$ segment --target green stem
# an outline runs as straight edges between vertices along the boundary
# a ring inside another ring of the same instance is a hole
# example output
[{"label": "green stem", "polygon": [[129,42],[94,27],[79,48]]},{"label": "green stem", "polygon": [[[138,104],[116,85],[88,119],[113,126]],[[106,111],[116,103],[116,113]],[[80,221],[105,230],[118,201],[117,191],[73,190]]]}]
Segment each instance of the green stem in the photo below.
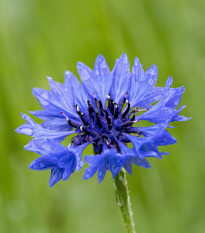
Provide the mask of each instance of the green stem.
[{"label": "green stem", "polygon": [[115,190],[115,192],[117,203],[120,208],[121,212],[123,216],[125,226],[126,230],[127,233],[136,233],[133,218],[133,214],[132,212],[130,198],[128,189],[127,184],[126,175],[126,171],[123,169],[121,169],[117,176],[115,178],[113,182]]}]

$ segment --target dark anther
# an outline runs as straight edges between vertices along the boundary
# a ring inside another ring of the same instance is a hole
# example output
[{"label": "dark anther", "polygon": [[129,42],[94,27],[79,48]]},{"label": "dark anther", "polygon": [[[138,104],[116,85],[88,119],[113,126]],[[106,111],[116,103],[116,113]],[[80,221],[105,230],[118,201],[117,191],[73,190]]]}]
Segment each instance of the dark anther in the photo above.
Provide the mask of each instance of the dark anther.
[{"label": "dark anther", "polygon": [[108,113],[106,109],[103,109],[104,113],[105,111],[106,117],[108,128],[110,131],[112,128],[112,122],[111,118]]},{"label": "dark anther", "polygon": [[112,115],[114,115],[114,102],[111,98],[110,94],[107,95],[108,101],[108,107]]},{"label": "dark anther", "polygon": [[103,112],[103,106],[101,100],[99,100],[99,101],[100,115],[103,116],[104,115]]},{"label": "dark anther", "polygon": [[122,115],[122,118],[125,118],[128,113],[130,109],[130,103],[128,101],[128,105],[127,108]]},{"label": "dark anther", "polygon": [[108,100],[108,108],[110,111],[110,106],[111,102],[112,101]]},{"label": "dark anther", "polygon": [[74,127],[75,128],[79,127],[78,126],[78,125],[74,123],[67,117],[65,113],[61,112],[60,112],[66,119],[66,120],[70,126]]},{"label": "dark anther", "polygon": [[81,113],[81,112],[78,105],[76,103],[75,108],[79,116]]},{"label": "dark anther", "polygon": [[91,104],[90,103],[89,99],[87,102],[88,106],[89,115],[91,115],[94,111],[94,110]]},{"label": "dark anther", "polygon": [[108,129],[111,130],[112,128],[112,124],[108,124]]},{"label": "dark anther", "polygon": [[133,115],[130,121],[134,121],[135,119],[135,115]]},{"label": "dark anther", "polygon": [[121,127],[125,127],[130,126],[134,124],[134,121],[129,121],[127,122],[122,125],[121,126]]},{"label": "dark anther", "polygon": [[113,142],[116,148],[118,153],[120,153],[120,151],[121,151],[119,146],[115,140]]},{"label": "dark anther", "polygon": [[103,106],[101,100],[99,100],[99,105],[100,109],[103,109]]},{"label": "dark anther", "polygon": [[130,114],[134,114],[138,111],[136,109],[132,111],[131,110]]},{"label": "dark anther", "polygon": [[83,122],[85,126],[88,126],[88,124],[84,117],[84,115],[80,110],[78,106],[79,105],[76,105],[76,109],[77,113],[80,117],[82,122]]},{"label": "dark anther", "polygon": [[81,113],[80,117],[85,126],[88,126],[88,122],[85,120],[84,115],[85,114]]},{"label": "dark anther", "polygon": [[126,91],[126,93],[121,104],[121,109],[122,109],[125,103],[127,96],[128,93]]},{"label": "dark anther", "polygon": [[88,135],[93,136],[91,132],[90,132],[83,126],[81,126],[80,129],[81,130]]},{"label": "dark anther", "polygon": [[107,126],[112,125],[112,121],[111,118],[108,113],[106,109],[104,109],[104,111],[106,115],[107,125],[109,125]]},{"label": "dark anther", "polygon": [[107,119],[107,123],[108,125],[112,125],[112,121],[110,116],[108,116]]},{"label": "dark anther", "polygon": [[111,99],[111,96],[109,92],[107,95],[108,100],[109,99]]},{"label": "dark anther", "polygon": [[98,110],[99,108],[99,104],[95,96],[94,100],[95,98],[95,103]]},{"label": "dark anther", "polygon": [[69,119],[67,119],[68,124],[73,127],[76,128],[78,127],[78,125],[74,123]]},{"label": "dark anther", "polygon": [[109,139],[107,135],[102,135],[102,139],[104,140],[108,140]]},{"label": "dark anther", "polygon": [[94,121],[94,117],[95,116],[91,115],[92,122],[94,123],[95,119]]},{"label": "dark anther", "polygon": [[112,115],[114,115],[114,102],[112,100],[111,105],[111,109],[110,110]]},{"label": "dark anther", "polygon": [[108,108],[110,111],[111,113],[111,101],[112,103],[111,99],[108,99]]},{"label": "dark anther", "polygon": [[115,104],[115,108],[114,119],[117,119],[118,117],[118,106],[119,105]]},{"label": "dark anther", "polygon": [[102,128],[102,124],[100,120],[99,115],[100,114],[96,113],[96,120],[98,127]]}]

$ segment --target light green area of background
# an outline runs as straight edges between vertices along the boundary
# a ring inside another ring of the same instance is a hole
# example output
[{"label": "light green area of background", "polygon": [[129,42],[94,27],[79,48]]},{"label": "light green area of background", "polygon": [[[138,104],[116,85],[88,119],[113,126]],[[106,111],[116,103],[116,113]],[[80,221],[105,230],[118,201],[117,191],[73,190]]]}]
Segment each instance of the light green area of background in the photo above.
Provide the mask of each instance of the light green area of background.
[{"label": "light green area of background", "polygon": [[81,61],[93,68],[94,60],[99,53],[105,56],[111,68],[115,60],[125,51],[132,65],[134,57],[138,56],[146,69],[153,64],[157,64],[159,69],[158,85],[163,85],[170,74],[174,77],[174,87],[185,85],[186,90],[181,103],[189,106],[182,112],[187,116],[191,116],[193,120],[174,124],[178,128],[170,130],[178,140],[177,144],[165,148],[172,154],[160,160],[150,159],[152,169],[148,170],[138,167],[134,167],[132,176],[128,176],[128,180],[136,225],[137,233],[200,233],[205,232],[205,130],[204,118],[205,110],[204,104],[205,96],[205,32],[204,28],[205,16],[205,0],[164,0],[142,0],[138,1],[130,0],[125,1],[119,0],[78,0],[74,1],[62,0],[0,0],[0,233],[90,233],[124,233],[124,228],[122,218],[115,202],[111,175],[107,174],[103,183],[99,185],[95,177],[87,181],[82,180],[83,171],[73,174],[68,181],[59,183],[52,188],[48,188],[49,171],[38,172],[29,170],[28,166],[38,155],[31,152],[23,151],[23,147],[29,140],[29,136],[15,134],[14,129],[23,123],[19,113],[40,109],[40,105],[32,95],[32,87],[39,87],[48,89],[47,75],[53,77],[56,81],[63,82],[65,69],[76,73],[76,62]]}]

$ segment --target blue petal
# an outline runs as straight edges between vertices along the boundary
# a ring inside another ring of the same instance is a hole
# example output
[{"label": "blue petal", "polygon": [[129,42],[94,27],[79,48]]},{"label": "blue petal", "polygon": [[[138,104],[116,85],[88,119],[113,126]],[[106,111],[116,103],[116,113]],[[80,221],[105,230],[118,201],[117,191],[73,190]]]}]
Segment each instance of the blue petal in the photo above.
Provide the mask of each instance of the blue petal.
[{"label": "blue petal", "polygon": [[66,88],[72,93],[73,93],[72,90],[73,92],[72,87],[75,91],[76,90],[81,86],[81,84],[75,76],[74,74],[73,74],[69,71],[65,71],[65,77],[64,86],[65,90]]},{"label": "blue petal", "polygon": [[155,87],[156,82],[157,80],[158,70],[156,65],[151,66],[144,74],[144,72],[138,58],[135,58],[134,64],[132,69],[130,87],[129,93],[130,91],[129,99],[132,107],[138,106],[143,108],[150,107],[152,106],[150,104],[155,102],[159,100],[163,96],[165,91],[164,88]]},{"label": "blue petal", "polygon": [[99,170],[98,171],[98,180],[100,184],[104,179],[107,169],[106,166],[102,166],[104,165],[100,166]]},{"label": "blue petal", "polygon": [[88,66],[81,62],[79,62],[78,61],[77,66],[78,73],[82,81],[82,82],[86,82],[87,80],[91,78],[92,74],[92,71]]},{"label": "blue petal", "polygon": [[141,159],[143,159],[145,157],[154,157],[161,158],[161,155],[158,150],[156,145],[154,144],[153,139],[152,137],[143,137],[145,138],[137,137],[132,135],[126,134],[126,137],[132,142],[134,149],[135,152],[137,156]]},{"label": "blue petal", "polygon": [[33,88],[33,95],[37,98],[39,102],[42,106],[43,107],[45,108],[49,106],[50,104],[50,96],[49,91],[41,89],[42,88]]},{"label": "blue petal", "polygon": [[166,90],[170,89],[170,86],[171,88],[173,81],[173,79],[170,75],[166,82]]},{"label": "blue petal", "polygon": [[129,174],[131,175],[132,173],[132,163],[136,165],[137,166],[138,166],[149,169],[150,167],[151,169],[151,167],[148,161],[144,158],[140,158],[137,156],[135,156],[130,158],[125,162],[124,167]]},{"label": "blue petal", "polygon": [[84,158],[87,163],[91,164],[93,165],[87,168],[86,169],[83,176],[83,179],[89,179],[94,176],[94,175],[97,171],[100,165],[102,158],[99,158],[99,156],[85,156]]},{"label": "blue petal", "polygon": [[156,144],[152,141],[150,141],[152,140],[148,141],[142,144],[139,149],[140,158],[149,157],[155,157],[161,159],[162,159],[161,153],[159,151]]},{"label": "blue petal", "polygon": [[59,155],[66,154],[68,153],[68,148],[64,146],[61,145],[61,144],[54,140],[52,140],[45,138],[37,138],[33,139],[24,147],[26,150],[34,152],[40,154],[44,156],[53,156],[57,158],[58,158]]},{"label": "blue petal", "polygon": [[[144,71],[141,63],[140,62],[138,57],[137,56],[134,60],[134,65],[133,65],[131,74],[132,78],[135,82],[137,85],[140,82],[145,81]],[[134,87],[133,89],[135,89]]]},{"label": "blue petal", "polygon": [[67,149],[69,149],[69,151],[74,153],[77,161],[76,167],[76,171],[79,171],[84,165],[84,163],[82,159],[82,153],[85,148],[90,144],[90,142],[86,142],[88,143],[85,143],[79,146],[73,147],[75,146],[71,146]]},{"label": "blue petal", "polygon": [[166,152],[161,152],[161,155],[170,155],[170,153]]},{"label": "blue petal", "polygon": [[128,90],[130,81],[130,70],[129,61],[125,53],[119,58],[121,59],[117,60],[116,64],[112,72],[113,76],[113,80],[110,92],[112,98],[115,102],[120,103]]},{"label": "blue petal", "polygon": [[165,91],[164,88],[156,87],[152,88],[151,87],[150,91],[146,92],[149,94],[144,93],[144,95],[137,99],[137,100],[133,105],[132,103],[132,107],[137,106],[141,107],[142,108],[152,108],[151,103],[154,103],[161,99],[163,96]]},{"label": "blue petal", "polygon": [[73,97],[72,88],[68,89],[66,85],[63,85],[54,81],[53,81],[51,77],[48,77],[49,82],[51,91],[44,90],[39,88],[34,88],[33,91],[34,96],[38,99],[39,102],[45,110],[50,110],[50,112],[51,116],[55,116],[62,117],[60,113],[63,112],[70,118],[74,118],[78,117],[75,110],[73,106]]},{"label": "blue petal", "polygon": [[179,116],[172,118],[172,121],[186,121],[192,119],[191,117]]},{"label": "blue petal", "polygon": [[119,153],[117,154],[111,158],[109,166],[109,168],[113,176],[113,180],[115,177],[119,172],[124,165],[127,160],[130,156],[131,155],[121,154],[123,153]]},{"label": "blue petal", "polygon": [[[52,186],[61,179],[66,180],[70,177],[70,176],[75,170],[77,165],[77,159],[82,156],[81,155],[82,152],[86,145],[78,147],[77,149],[72,147],[66,148],[68,147],[63,146],[56,141],[47,139],[43,138],[45,139],[39,138],[41,139],[34,139],[29,142],[27,146],[25,146],[25,149],[44,155],[31,163],[30,168],[33,169],[37,170],[52,169],[50,181],[50,185]],[[78,161],[79,164],[81,162],[79,161]],[[77,153],[77,157],[76,155],[75,153]]]},{"label": "blue petal", "polygon": [[131,160],[127,160],[124,165],[125,170],[131,175],[132,173],[132,164]]},{"label": "blue petal", "polygon": [[26,121],[27,121],[27,123],[20,126],[14,131],[21,134],[30,135],[28,136],[33,136],[35,133],[35,129],[37,124],[28,116],[22,113],[21,114],[22,118]]},{"label": "blue petal", "polygon": [[96,92],[98,90],[99,99],[102,101],[103,106],[105,106],[107,94],[109,93],[112,82],[112,78],[110,70],[108,65],[105,59],[102,55],[99,55],[96,60],[95,63],[94,70],[93,74],[94,72],[93,80],[98,83],[98,88],[96,88]]},{"label": "blue petal", "polygon": [[145,73],[145,78],[148,83],[149,86],[155,86],[156,82],[157,82],[158,70],[157,66],[156,65],[152,65]]},{"label": "blue petal", "polygon": [[[40,124],[43,128],[56,131],[69,131],[73,129],[73,127],[68,124],[64,116],[62,116],[62,114],[54,116],[53,111],[45,110],[40,110],[38,111],[30,111],[28,112],[35,116],[43,120],[44,120],[44,122]],[[75,122],[73,123],[80,124],[80,120],[78,119],[77,121],[76,119],[71,121]],[[72,119],[71,117],[70,119]]]},{"label": "blue petal", "polygon": [[165,106],[168,107],[174,108],[180,103],[182,95],[185,90],[184,87],[179,87],[181,88],[174,88],[170,89],[170,96],[168,101]]},{"label": "blue petal", "polygon": [[55,139],[59,141],[61,141],[66,137],[71,134],[75,133],[75,131],[59,131],[49,130],[44,128],[40,125],[34,122],[30,117],[25,114],[21,113],[22,117],[27,123],[17,128],[16,131],[18,133],[24,134],[37,138],[46,138]]},{"label": "blue petal", "polygon": [[122,154],[127,155],[132,155],[133,154],[133,150],[132,150],[127,146],[123,143],[117,140],[117,143],[119,147]]},{"label": "blue petal", "polygon": [[60,83],[54,81],[51,77],[47,76],[48,82],[49,80],[50,91],[52,95],[56,96],[56,98],[60,99],[63,93],[63,85]]},{"label": "blue petal", "polygon": [[[84,112],[84,113],[87,112],[87,101],[89,98],[84,86],[81,84],[80,83],[74,75],[70,72],[66,71],[65,74],[65,89],[66,87],[68,91],[72,91],[73,93],[73,97],[72,106],[77,104],[79,106],[80,110]],[[75,113],[76,115],[76,112]]]},{"label": "blue petal", "polygon": [[95,95],[97,99],[102,101],[103,106],[105,106],[106,98],[106,97],[109,92],[110,87],[112,82],[112,77],[108,66],[105,59],[102,55],[99,55],[96,60],[95,62],[94,71],[89,70],[89,75],[88,72],[88,67],[82,63],[78,63],[77,67],[78,69],[79,74],[87,92],[88,92],[92,100],[93,96],[94,95]]},{"label": "blue petal", "polygon": [[139,127],[133,128],[138,131],[143,135],[146,137],[152,136],[160,132],[165,130],[168,126],[168,123],[158,123],[160,124],[156,124],[152,126],[146,127]]},{"label": "blue petal", "polygon": [[134,148],[133,148],[136,154],[134,155],[140,156],[139,151],[140,146],[148,140],[147,138],[143,137],[139,137],[131,135],[124,133],[124,134],[132,143]]},{"label": "blue petal", "polygon": [[29,166],[30,169],[37,170],[41,170],[50,169],[56,166],[57,165],[57,161],[54,157],[48,156],[43,156],[41,157],[40,157],[33,161]]},{"label": "blue petal", "polygon": [[164,95],[162,99],[150,109],[146,112],[137,117],[138,120],[147,120],[151,122],[157,123],[169,122],[177,120],[188,120],[189,118],[182,117],[178,116],[179,112],[183,109],[176,110],[174,109],[179,103],[181,99],[181,97],[184,91],[184,87],[176,88],[171,88],[172,83],[173,81],[171,76],[167,79],[166,86],[166,90]]},{"label": "blue petal", "polygon": [[[69,125],[65,119],[66,118],[59,118],[51,117],[47,117],[47,119],[42,123],[41,124],[42,127],[49,130],[60,131],[72,131],[73,127]],[[72,122],[78,124],[80,124],[80,121],[74,121],[71,119]]]},{"label": "blue petal", "polygon": [[64,169],[57,168],[53,168],[51,171],[51,175],[49,181],[49,187],[51,187],[56,184],[59,180],[61,180],[63,175]]},{"label": "blue petal", "polygon": [[71,159],[67,165],[66,163],[66,167],[64,167],[63,177],[62,178],[64,181],[68,179],[73,172],[75,171],[76,167],[76,160],[74,157],[72,160]]},{"label": "blue petal", "polygon": [[85,161],[91,166],[86,169],[84,174],[83,179],[87,179],[91,178],[98,170],[98,180],[100,184],[104,178],[106,170],[110,170],[113,176],[113,178],[116,176],[124,164],[127,158],[124,155],[117,153],[116,149],[106,149],[99,155],[89,156],[85,156]]},{"label": "blue petal", "polygon": [[140,166],[148,169],[151,168],[150,164],[149,163],[146,159],[142,159],[136,156],[131,158],[131,162],[138,166]]},{"label": "blue petal", "polygon": [[166,104],[164,100],[162,100],[159,102],[150,109],[144,113],[136,117],[137,120],[146,120],[157,124],[160,123],[165,123],[171,121],[171,119],[174,113],[174,109],[167,107],[165,107],[165,103]]},{"label": "blue petal", "polygon": [[[125,145],[122,143],[118,141],[118,144],[121,150],[121,153],[123,153],[125,161],[124,162],[124,167],[128,172],[130,175],[132,172],[132,166],[131,164],[133,163],[138,166],[140,166],[146,168],[151,168],[150,164],[149,163],[146,159],[141,156],[140,157],[139,148],[140,146],[142,141],[141,138],[138,138],[139,140],[138,141],[139,144],[135,143],[137,142],[133,143],[135,150],[129,148]],[[137,137],[131,136],[133,135],[128,135],[133,137],[129,137],[131,138],[136,138],[137,140]],[[131,141],[133,142],[133,140]]]},{"label": "blue petal", "polygon": [[70,166],[68,165],[74,162],[72,161],[76,162],[76,160],[75,155],[71,152],[70,154],[68,149],[67,153],[64,154],[59,157],[59,159],[58,166],[62,168],[67,168],[65,167]]},{"label": "blue petal", "polygon": [[27,150],[46,156],[52,156],[58,159],[58,166],[62,168],[66,168],[72,161],[72,165],[73,163],[71,174],[75,169],[78,171],[82,168],[84,164],[81,158],[82,157],[82,153],[83,151],[89,143],[86,143],[82,145],[77,147],[73,147],[71,146],[68,148],[60,144],[57,142],[58,141],[41,138],[37,139],[34,139],[29,142],[24,148]]},{"label": "blue petal", "polygon": [[158,146],[162,146],[169,145],[176,143],[177,141],[168,131],[164,131],[164,132],[153,138],[154,143]]},{"label": "blue petal", "polygon": [[134,147],[134,149],[137,154],[139,158],[150,157],[154,157],[161,158],[162,152],[161,154],[158,150],[158,146],[161,146],[168,145],[176,143],[176,139],[172,137],[172,136],[168,131],[164,130],[165,131],[159,131],[158,135],[156,132],[152,137],[147,137],[141,138],[131,135],[126,134],[127,138],[131,141]]},{"label": "blue petal", "polygon": [[179,117],[179,113],[187,106],[182,106],[177,110],[176,110],[173,116],[171,121],[184,121],[192,119],[190,117],[180,116]]}]

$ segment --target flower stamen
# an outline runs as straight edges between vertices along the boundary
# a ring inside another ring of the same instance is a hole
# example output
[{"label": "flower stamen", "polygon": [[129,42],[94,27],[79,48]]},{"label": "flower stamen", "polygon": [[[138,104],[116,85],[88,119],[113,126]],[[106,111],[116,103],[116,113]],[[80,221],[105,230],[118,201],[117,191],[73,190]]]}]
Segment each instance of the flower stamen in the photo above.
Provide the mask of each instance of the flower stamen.
[{"label": "flower stamen", "polygon": [[122,102],[121,105],[121,109],[122,109],[126,101],[126,100],[128,93],[126,92]]},{"label": "flower stamen", "polygon": [[71,127],[76,128],[80,126],[74,123],[67,117],[65,113],[61,112],[60,112],[66,119],[66,120],[70,126],[73,126]]},{"label": "flower stamen", "polygon": [[115,110],[114,119],[117,119],[118,117],[118,106],[115,102]]},{"label": "flower stamen", "polygon": [[128,113],[130,109],[130,104],[128,100],[126,100],[126,102],[128,105],[127,104],[127,109],[123,112],[122,117],[122,119],[124,119]]}]

